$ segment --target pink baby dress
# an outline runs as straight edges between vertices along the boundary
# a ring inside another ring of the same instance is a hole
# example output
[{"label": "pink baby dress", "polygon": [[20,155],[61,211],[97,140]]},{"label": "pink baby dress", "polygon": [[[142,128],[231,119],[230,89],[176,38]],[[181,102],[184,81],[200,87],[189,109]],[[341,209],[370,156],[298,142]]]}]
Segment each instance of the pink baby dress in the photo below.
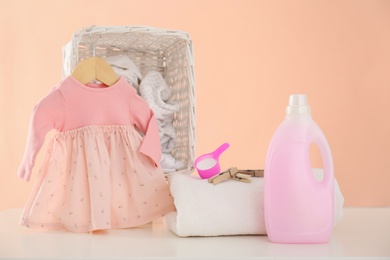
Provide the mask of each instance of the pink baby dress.
[{"label": "pink baby dress", "polygon": [[73,232],[86,232],[103,229],[132,227],[147,223],[175,209],[162,169],[159,165],[161,150],[155,115],[145,101],[137,94],[135,89],[122,77],[113,85],[108,87],[101,84],[83,84],[69,75],[36,105],[32,113],[26,150],[17,175],[28,182],[37,154],[43,145],[46,134],[53,129],[58,130],[49,142],[38,177],[22,214],[21,225],[32,228],[47,229],[66,229]]}]

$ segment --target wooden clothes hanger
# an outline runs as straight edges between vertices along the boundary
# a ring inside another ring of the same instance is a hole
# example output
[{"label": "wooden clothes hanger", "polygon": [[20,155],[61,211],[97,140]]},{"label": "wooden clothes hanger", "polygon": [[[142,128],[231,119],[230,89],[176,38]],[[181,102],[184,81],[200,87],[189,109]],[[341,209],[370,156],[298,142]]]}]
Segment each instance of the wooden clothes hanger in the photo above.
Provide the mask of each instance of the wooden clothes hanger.
[{"label": "wooden clothes hanger", "polygon": [[74,78],[83,84],[89,83],[94,80],[97,80],[108,86],[110,86],[117,82],[119,78],[110,65],[103,59],[96,56],[94,56],[85,59],[78,63],[71,75]]}]

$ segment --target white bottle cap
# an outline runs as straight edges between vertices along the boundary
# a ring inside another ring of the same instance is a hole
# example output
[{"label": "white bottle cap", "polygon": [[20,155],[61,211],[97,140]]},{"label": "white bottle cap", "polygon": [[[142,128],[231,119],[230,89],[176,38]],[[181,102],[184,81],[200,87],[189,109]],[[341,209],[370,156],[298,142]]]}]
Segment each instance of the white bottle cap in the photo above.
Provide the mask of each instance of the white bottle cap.
[{"label": "white bottle cap", "polygon": [[307,96],[304,94],[294,94],[289,96],[289,104],[286,108],[286,115],[309,115],[311,114],[311,110],[309,104],[308,106]]}]

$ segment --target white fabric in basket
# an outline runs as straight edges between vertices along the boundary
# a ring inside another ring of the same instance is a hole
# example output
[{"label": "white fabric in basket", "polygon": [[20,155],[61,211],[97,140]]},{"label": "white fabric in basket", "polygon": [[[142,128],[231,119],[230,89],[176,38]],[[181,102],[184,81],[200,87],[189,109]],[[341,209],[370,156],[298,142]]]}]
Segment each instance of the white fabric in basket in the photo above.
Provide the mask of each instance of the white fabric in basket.
[{"label": "white fabric in basket", "polygon": [[139,86],[139,82],[141,81],[143,77],[138,67],[137,66],[128,56],[124,55],[118,55],[114,56],[109,56],[104,58],[112,67],[115,72],[117,75],[125,77],[128,82],[134,87],[138,90]]},{"label": "white fabric in basket", "polygon": [[[210,236],[233,235],[253,235],[266,234],[264,218],[264,191],[263,193],[264,182],[264,178],[251,178],[251,183],[245,183],[229,180],[217,185],[210,184],[207,180],[203,180],[195,176],[182,174],[170,175],[170,188],[177,211],[168,213],[164,218],[164,221],[170,230],[179,236],[185,237],[190,236]],[[344,198],[335,178],[334,183],[334,225],[342,218]],[[323,174],[323,169],[313,169],[314,176],[319,179]]]},{"label": "white fabric in basket", "polygon": [[171,153],[175,145],[176,137],[176,131],[173,125],[173,114],[179,110],[179,103],[170,101],[172,95],[171,91],[163,77],[158,71],[149,71],[142,80],[139,89],[140,95],[144,98],[151,108],[156,116],[162,150],[161,165],[165,172],[172,172],[179,169],[183,169],[186,166],[182,162],[174,158]]}]

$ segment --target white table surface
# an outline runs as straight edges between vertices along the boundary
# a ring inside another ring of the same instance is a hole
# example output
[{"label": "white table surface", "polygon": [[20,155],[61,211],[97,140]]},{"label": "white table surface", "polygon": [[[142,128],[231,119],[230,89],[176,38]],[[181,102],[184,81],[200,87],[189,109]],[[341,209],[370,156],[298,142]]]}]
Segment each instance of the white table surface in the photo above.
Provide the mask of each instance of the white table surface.
[{"label": "white table surface", "polygon": [[164,224],[161,219],[137,228],[77,234],[64,231],[38,231],[25,228],[18,225],[21,209],[12,209],[0,212],[0,259],[7,259],[202,259],[276,259],[286,257],[307,257],[311,258],[320,257],[334,257],[338,258],[349,257],[365,257],[369,260],[379,256],[390,260],[390,208],[345,208],[343,218],[335,228],[330,242],[326,244],[300,245],[292,245],[274,244],[268,241],[267,236],[237,236],[215,237],[199,237],[181,238],[170,232]]}]

